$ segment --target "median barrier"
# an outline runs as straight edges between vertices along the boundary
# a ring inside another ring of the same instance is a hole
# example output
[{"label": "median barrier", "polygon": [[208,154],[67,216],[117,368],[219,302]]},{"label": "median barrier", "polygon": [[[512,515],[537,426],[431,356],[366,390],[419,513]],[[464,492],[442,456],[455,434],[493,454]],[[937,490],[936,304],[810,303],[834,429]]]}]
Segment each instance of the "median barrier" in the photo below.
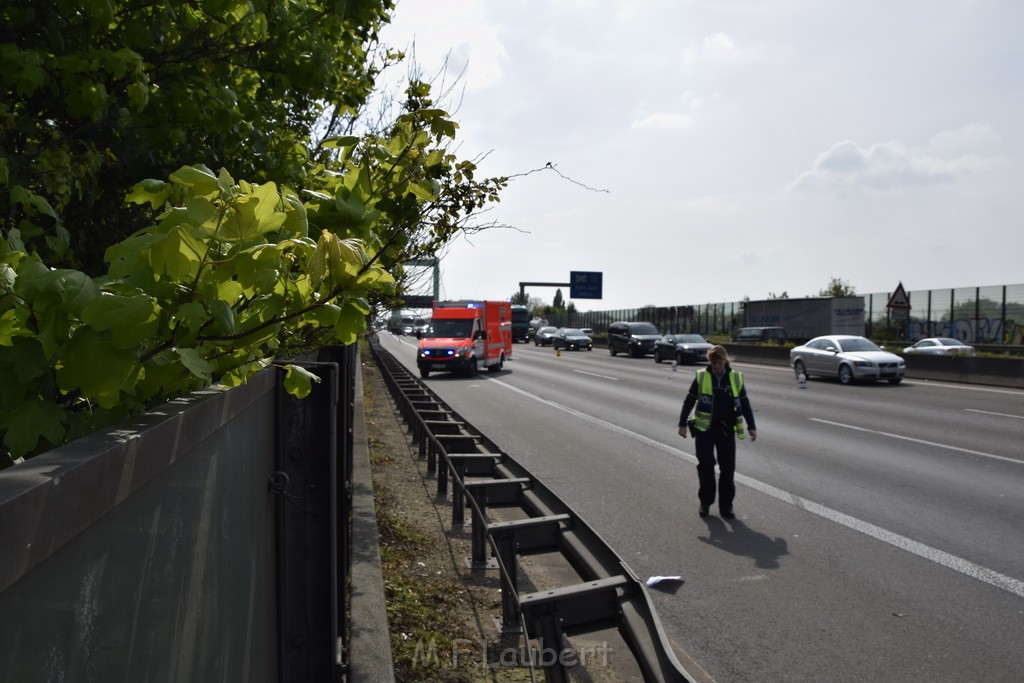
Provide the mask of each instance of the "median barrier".
[{"label": "median barrier", "polygon": [[[1024,388],[1024,358],[971,357],[967,356],[935,356],[900,354],[906,361],[906,378],[968,383],[1017,388]],[[750,344],[727,344],[726,347],[731,357],[739,361],[784,365],[789,365],[790,348],[778,346]]]}]

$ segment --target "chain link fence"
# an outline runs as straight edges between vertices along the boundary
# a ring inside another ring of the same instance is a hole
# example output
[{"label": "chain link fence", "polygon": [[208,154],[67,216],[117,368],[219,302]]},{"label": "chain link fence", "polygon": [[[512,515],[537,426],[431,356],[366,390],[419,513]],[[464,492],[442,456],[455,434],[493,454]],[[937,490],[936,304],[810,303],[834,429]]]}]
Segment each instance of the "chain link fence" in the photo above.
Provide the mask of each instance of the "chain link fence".
[{"label": "chain link fence", "polygon": [[[868,337],[882,336],[913,341],[932,336],[953,337],[970,344],[1024,345],[1024,284],[961,288],[906,291],[911,307],[906,318],[896,317],[887,305],[892,293],[888,292],[858,295],[864,297],[865,327]],[[660,307],[648,306],[632,309],[597,311],[570,311],[544,314],[549,324],[558,327],[591,328],[598,335],[606,333],[608,325],[617,321],[652,321],[663,333],[696,333],[704,335],[730,335],[734,329],[745,326],[745,301],[728,302]]]}]

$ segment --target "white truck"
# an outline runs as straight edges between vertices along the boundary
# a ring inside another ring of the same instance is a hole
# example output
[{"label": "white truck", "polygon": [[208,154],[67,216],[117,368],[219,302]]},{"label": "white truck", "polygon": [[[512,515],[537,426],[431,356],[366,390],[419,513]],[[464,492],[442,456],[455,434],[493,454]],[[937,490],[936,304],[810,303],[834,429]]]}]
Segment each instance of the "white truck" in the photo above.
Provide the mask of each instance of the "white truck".
[{"label": "white truck", "polygon": [[786,339],[802,342],[821,335],[834,334],[865,335],[865,307],[863,297],[857,296],[842,297],[821,297],[748,301],[745,306],[745,327],[768,326],[785,328]]}]

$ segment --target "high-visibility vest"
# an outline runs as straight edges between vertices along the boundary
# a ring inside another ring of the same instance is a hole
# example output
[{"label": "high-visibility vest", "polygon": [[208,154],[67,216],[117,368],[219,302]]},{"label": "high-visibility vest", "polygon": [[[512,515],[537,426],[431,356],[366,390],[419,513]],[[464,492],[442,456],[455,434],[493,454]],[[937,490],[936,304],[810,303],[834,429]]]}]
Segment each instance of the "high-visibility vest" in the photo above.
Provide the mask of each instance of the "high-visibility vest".
[{"label": "high-visibility vest", "polygon": [[[696,372],[697,377],[698,395],[697,408],[694,415],[694,427],[698,430],[704,432],[710,428],[713,402],[713,387],[711,373],[703,369]],[[729,371],[730,385],[734,402],[734,409],[736,417],[734,429],[738,438],[745,439],[744,421],[739,398],[743,385],[743,378],[742,373],[735,371]]]}]

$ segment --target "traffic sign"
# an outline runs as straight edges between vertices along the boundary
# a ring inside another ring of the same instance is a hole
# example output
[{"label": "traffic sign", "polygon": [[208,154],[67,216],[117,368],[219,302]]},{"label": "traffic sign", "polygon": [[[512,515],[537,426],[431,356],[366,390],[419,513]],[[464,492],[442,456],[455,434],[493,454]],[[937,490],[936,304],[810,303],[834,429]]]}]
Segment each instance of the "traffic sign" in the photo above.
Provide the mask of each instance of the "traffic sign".
[{"label": "traffic sign", "polygon": [[602,272],[592,272],[570,271],[570,299],[602,299]]},{"label": "traffic sign", "polygon": [[901,282],[900,282],[895,290],[890,297],[886,307],[892,309],[910,310],[911,307],[909,298]]}]

